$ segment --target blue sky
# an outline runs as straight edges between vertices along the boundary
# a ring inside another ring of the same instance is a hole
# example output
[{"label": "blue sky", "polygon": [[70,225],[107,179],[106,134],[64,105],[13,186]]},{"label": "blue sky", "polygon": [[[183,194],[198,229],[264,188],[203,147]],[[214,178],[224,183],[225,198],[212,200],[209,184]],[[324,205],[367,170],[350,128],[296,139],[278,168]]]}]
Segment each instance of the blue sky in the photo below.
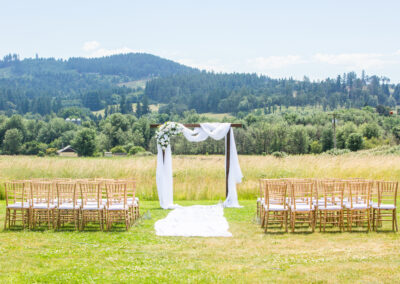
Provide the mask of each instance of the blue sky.
[{"label": "blue sky", "polygon": [[17,53],[22,57],[32,57],[37,53],[42,57],[68,58],[74,56],[94,57],[124,52],[146,52],[202,69],[226,72],[254,72],[275,77],[293,77],[299,79],[306,75],[312,79],[321,79],[350,71],[361,72],[364,68],[367,73],[389,77],[394,84],[400,82],[400,1],[323,1],[252,1],[217,0],[187,1],[166,0],[162,1],[82,0],[54,1],[17,1],[1,0],[0,5],[1,12],[0,23],[0,57],[10,52]]}]

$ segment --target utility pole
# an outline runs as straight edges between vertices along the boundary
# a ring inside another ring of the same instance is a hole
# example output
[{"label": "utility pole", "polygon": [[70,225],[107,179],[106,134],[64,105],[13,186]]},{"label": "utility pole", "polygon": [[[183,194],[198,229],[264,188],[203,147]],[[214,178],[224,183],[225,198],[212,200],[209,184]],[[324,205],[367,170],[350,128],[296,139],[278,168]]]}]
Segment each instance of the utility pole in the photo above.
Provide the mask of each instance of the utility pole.
[{"label": "utility pole", "polygon": [[333,127],[334,145],[334,149],[337,149],[336,131],[336,114],[334,113],[332,114],[333,118],[332,121]]}]

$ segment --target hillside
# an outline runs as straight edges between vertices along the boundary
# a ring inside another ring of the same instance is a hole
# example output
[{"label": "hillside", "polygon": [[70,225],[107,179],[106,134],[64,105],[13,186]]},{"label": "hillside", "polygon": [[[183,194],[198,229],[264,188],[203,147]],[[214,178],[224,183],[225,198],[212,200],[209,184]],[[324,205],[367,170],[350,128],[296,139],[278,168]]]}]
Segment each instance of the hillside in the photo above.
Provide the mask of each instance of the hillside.
[{"label": "hillside", "polygon": [[130,53],[98,58],[72,58],[65,60],[50,58],[31,58],[20,60],[18,55],[7,55],[0,62],[0,111],[6,115],[30,113],[44,115],[56,113],[62,116],[64,112],[81,112],[90,113],[105,109],[106,114],[125,111],[119,109],[118,105],[127,105],[139,102],[149,104],[162,104],[158,112],[162,113],[182,115],[185,111],[193,109],[200,113],[218,113],[245,114],[256,109],[263,109],[265,113],[274,113],[278,107],[316,106],[325,109],[374,107],[381,105],[394,109],[400,104],[400,85],[390,84],[389,79],[376,76],[367,76],[364,72],[359,76],[353,72],[316,82],[310,81],[306,76],[303,80],[285,79],[274,79],[264,75],[231,73],[216,73],[197,70],[150,54]]}]

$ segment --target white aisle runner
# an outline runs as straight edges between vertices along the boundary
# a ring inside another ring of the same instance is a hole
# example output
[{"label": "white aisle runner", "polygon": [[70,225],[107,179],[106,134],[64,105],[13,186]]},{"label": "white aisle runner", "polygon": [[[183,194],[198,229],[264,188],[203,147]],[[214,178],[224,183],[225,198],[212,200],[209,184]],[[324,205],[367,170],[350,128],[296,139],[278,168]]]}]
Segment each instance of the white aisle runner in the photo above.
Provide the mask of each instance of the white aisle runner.
[{"label": "white aisle runner", "polygon": [[155,225],[156,234],[160,236],[183,236],[187,237],[191,236],[214,237],[230,237],[233,235],[228,231],[229,225],[224,215],[222,204],[208,206],[199,205],[184,207],[179,207],[170,212],[167,217],[156,222]]}]

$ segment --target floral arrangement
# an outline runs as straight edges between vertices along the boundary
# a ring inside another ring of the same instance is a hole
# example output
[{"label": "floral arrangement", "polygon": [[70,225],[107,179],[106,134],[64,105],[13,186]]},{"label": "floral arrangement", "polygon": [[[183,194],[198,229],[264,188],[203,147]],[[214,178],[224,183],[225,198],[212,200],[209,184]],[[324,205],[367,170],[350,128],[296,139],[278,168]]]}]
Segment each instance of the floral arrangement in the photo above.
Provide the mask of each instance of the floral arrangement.
[{"label": "floral arrangement", "polygon": [[171,137],[179,134],[182,133],[183,127],[181,124],[174,122],[166,122],[158,128],[157,133],[156,131],[157,144],[164,150],[167,148],[170,143],[170,139]]}]

